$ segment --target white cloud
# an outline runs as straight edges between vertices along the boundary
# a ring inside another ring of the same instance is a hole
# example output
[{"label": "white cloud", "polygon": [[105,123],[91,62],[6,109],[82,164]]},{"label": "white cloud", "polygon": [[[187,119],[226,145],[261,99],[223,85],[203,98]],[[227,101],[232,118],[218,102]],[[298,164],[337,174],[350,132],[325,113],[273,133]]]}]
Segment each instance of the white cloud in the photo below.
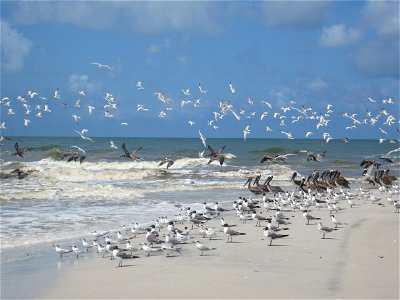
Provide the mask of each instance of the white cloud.
[{"label": "white cloud", "polygon": [[329,27],[324,27],[322,34],[320,38],[320,45],[327,47],[336,47],[346,45],[355,42],[361,38],[362,34],[360,30],[352,28],[348,28],[343,24],[335,24]]},{"label": "white cloud", "polygon": [[101,84],[98,82],[93,81],[89,80],[89,76],[85,74],[80,75],[78,74],[73,74],[69,76],[68,84],[69,88],[72,92],[78,92],[81,90],[85,91],[87,93],[94,93],[98,90],[99,90]]},{"label": "white cloud", "polygon": [[400,30],[399,17],[399,5],[400,5],[398,1],[370,1],[362,8],[362,16],[366,24],[375,28],[377,32],[381,35],[398,35]]},{"label": "white cloud", "polygon": [[18,32],[10,26],[8,22],[1,20],[0,27],[1,25],[1,39],[2,61],[2,67],[6,70],[11,72],[15,72],[19,71],[23,68],[24,58],[28,55],[30,50],[32,47],[32,42],[24,37],[22,34]]},{"label": "white cloud", "polygon": [[324,21],[328,14],[331,3],[331,1],[266,1],[261,3],[263,12],[264,12],[266,25],[271,27],[278,26],[310,27],[321,24]]},{"label": "white cloud", "polygon": [[209,34],[213,35],[221,32],[222,28],[219,23],[222,12],[216,3],[205,1],[206,2],[179,1],[175,2],[165,1],[75,1],[71,2],[63,1],[22,1],[14,4],[13,21],[25,24],[32,24],[42,22],[66,23],[98,30],[127,28],[141,34],[152,34],[172,30],[182,32],[197,32],[203,34]]},{"label": "white cloud", "polygon": [[319,77],[316,77],[308,83],[307,87],[312,90],[317,91],[324,89],[329,85],[323,80]]}]

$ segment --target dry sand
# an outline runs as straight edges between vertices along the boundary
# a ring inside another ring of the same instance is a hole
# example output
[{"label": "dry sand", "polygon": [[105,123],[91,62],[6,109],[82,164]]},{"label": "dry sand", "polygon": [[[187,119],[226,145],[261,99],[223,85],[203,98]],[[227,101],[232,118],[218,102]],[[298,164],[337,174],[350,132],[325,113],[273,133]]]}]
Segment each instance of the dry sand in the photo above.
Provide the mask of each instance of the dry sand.
[{"label": "dry sand", "polygon": [[[204,243],[217,249],[202,256],[193,243],[182,244],[182,253],[172,257],[167,257],[163,254],[146,257],[142,252],[138,253],[140,258],[123,261],[124,267],[117,269],[118,261],[100,257],[94,252],[91,259],[78,259],[76,264],[57,279],[55,287],[47,294],[46,298],[228,298],[303,298],[307,299],[340,298],[399,299],[399,215],[386,199],[386,195],[374,190],[384,205],[373,204],[368,200],[355,200],[357,207],[350,208],[344,199],[338,204],[345,209],[335,213],[338,220],[348,224],[329,234],[324,240],[313,221],[308,225],[300,212],[285,211],[291,222],[288,238],[273,241],[272,246],[268,246],[261,227],[255,227],[255,221],[251,220],[245,224],[241,223],[233,211],[222,214],[229,224],[235,224],[234,229],[247,234],[234,237],[232,243],[227,243],[227,236],[222,232],[212,241],[201,237],[196,227],[191,231],[192,241],[198,239]],[[319,211],[314,208],[311,214],[322,219],[324,225],[334,227],[329,216],[329,211],[325,207]],[[219,227],[221,219],[217,218],[205,225]],[[135,246],[144,241],[144,236],[139,236],[131,241]],[[263,215],[270,216],[275,211],[263,211]],[[160,234],[166,232],[165,228]]]}]

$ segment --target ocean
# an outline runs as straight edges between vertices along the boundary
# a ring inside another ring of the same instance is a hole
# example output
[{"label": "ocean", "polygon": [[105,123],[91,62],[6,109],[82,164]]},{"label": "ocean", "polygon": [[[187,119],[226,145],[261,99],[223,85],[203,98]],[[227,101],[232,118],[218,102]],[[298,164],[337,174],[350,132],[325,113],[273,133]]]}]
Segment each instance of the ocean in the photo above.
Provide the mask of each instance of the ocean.
[{"label": "ocean", "polygon": [[[364,158],[379,160],[379,156],[399,147],[398,142],[379,144],[377,140],[352,140],[348,143],[338,140],[333,140],[326,144],[323,140],[251,139],[207,139],[207,143],[217,150],[225,144],[226,161],[221,167],[217,162],[207,165],[209,152],[202,144],[200,139],[183,138],[93,138],[95,143],[74,137],[11,137],[11,141],[4,141],[1,150],[1,184],[0,188],[1,210],[1,250],[32,248],[36,245],[49,245],[82,239],[95,230],[99,231],[120,230],[121,226],[133,223],[148,224],[161,216],[174,217],[185,205],[200,209],[205,198],[211,202],[219,200],[223,205],[229,205],[238,193],[247,196],[252,195],[243,185],[248,177],[260,174],[264,180],[269,174],[274,176],[272,184],[280,185],[286,190],[293,190],[294,186],[288,180],[295,170],[303,177],[316,170],[337,169],[346,177],[358,181],[362,181],[360,163]],[[87,157],[82,164],[61,159],[62,153],[69,150],[78,151],[70,146],[77,146],[83,149]],[[138,154],[144,159],[137,161],[124,158],[121,148],[123,142],[130,152],[137,147],[144,147]],[[284,163],[260,163],[261,158],[265,155],[291,154]],[[6,174],[17,168],[32,172],[25,179],[7,178]],[[306,161],[307,152],[319,153],[326,150],[326,155],[321,162]],[[12,156],[15,141],[21,148],[31,147],[24,157]],[[3,262],[26,259],[25,251],[19,251],[20,255],[2,256]],[[382,163],[384,168],[390,168],[391,173],[398,176],[400,168],[398,161],[394,164]],[[174,159],[174,164],[167,170],[165,165],[159,167],[159,162],[165,158]],[[109,148],[111,139],[119,149]],[[203,157],[198,157],[203,150]]]}]

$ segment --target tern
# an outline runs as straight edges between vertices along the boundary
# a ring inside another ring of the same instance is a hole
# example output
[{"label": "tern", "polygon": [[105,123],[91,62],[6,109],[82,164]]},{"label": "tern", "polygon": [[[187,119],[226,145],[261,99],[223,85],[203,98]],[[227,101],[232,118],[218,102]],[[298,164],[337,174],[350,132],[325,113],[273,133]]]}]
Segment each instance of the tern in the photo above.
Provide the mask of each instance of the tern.
[{"label": "tern", "polygon": [[206,139],[202,134],[200,130],[199,131],[199,135],[203,145],[205,146],[203,147],[207,147],[206,140]]},{"label": "tern", "polygon": [[196,244],[197,249],[201,252],[200,256],[203,256],[203,253],[211,250],[216,250],[216,248],[212,248],[205,245],[196,240],[196,241],[193,242]]},{"label": "tern", "polygon": [[62,258],[62,255],[65,254],[70,253],[74,250],[70,249],[60,248],[59,245],[55,245],[54,248],[55,246],[55,251],[60,254],[60,258]]},{"label": "tern", "polygon": [[131,254],[126,253],[124,250],[120,249],[116,246],[115,247],[112,251],[112,255],[114,259],[116,259],[120,260],[118,266],[116,267],[122,267],[122,263],[124,259],[128,259],[137,258],[137,256],[134,256]]},{"label": "tern", "polygon": [[95,141],[88,137],[84,136],[85,133],[89,131],[86,129],[84,129],[80,132],[76,130],[73,130],[76,132],[80,135],[83,140],[88,140],[92,142],[96,142]]},{"label": "tern", "polygon": [[100,68],[106,68],[110,70],[111,72],[111,67],[105,64],[102,64],[97,62],[93,62],[89,64],[97,65],[99,69]]},{"label": "tern", "polygon": [[155,248],[147,246],[147,244],[145,243],[140,244],[142,245],[142,248],[144,252],[147,252],[147,256],[150,256],[150,253],[153,252],[158,252],[162,251],[161,248]]},{"label": "tern", "polygon": [[335,227],[336,229],[339,224],[339,226],[342,225],[349,225],[346,223],[337,221],[337,220],[334,215],[331,214],[330,216],[332,220],[332,221],[335,225]]},{"label": "tern", "polygon": [[318,227],[318,231],[319,231],[323,234],[322,239],[324,239],[327,232],[328,233],[329,233],[335,230],[337,230],[337,228],[332,228],[325,226],[323,226],[321,222],[317,222]]},{"label": "tern", "polygon": [[240,235],[245,235],[247,234],[243,232],[239,232],[234,230],[230,228],[228,224],[224,224],[223,227],[224,227],[223,229],[224,233],[228,235],[228,238],[227,243],[228,243],[230,239],[232,243],[232,240],[233,236]]},{"label": "tern", "polygon": [[199,87],[200,93],[207,93],[208,91],[203,89],[201,85],[200,86],[200,82],[198,86]]},{"label": "tern", "polygon": [[272,244],[272,240],[274,239],[283,238],[289,236],[288,234],[279,234],[271,230],[267,227],[265,227],[263,231],[264,236],[270,240],[269,246],[273,245]]}]

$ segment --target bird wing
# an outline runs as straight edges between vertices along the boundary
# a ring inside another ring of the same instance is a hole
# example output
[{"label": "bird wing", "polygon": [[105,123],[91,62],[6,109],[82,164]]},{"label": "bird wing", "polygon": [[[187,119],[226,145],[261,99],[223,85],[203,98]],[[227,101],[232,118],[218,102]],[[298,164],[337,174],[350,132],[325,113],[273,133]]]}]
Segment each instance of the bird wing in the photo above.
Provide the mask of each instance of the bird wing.
[{"label": "bird wing", "polygon": [[207,145],[207,147],[211,153],[212,156],[217,156],[217,154],[210,145]]},{"label": "bird wing", "polygon": [[137,147],[136,149],[135,147],[132,153],[133,156],[135,154],[144,148],[141,147]]},{"label": "bird wing", "polygon": [[21,151],[17,142],[16,142],[14,146],[17,153],[20,153]]},{"label": "bird wing", "polygon": [[167,160],[164,160],[160,162],[159,165],[160,166],[161,166],[167,162]]},{"label": "bird wing", "polygon": [[122,147],[122,149],[124,152],[126,157],[130,157],[130,153],[129,152],[126,148],[125,142],[124,144],[123,142],[121,149]]},{"label": "bird wing", "polygon": [[80,151],[85,154],[85,151],[81,148],[77,146],[71,146],[71,148],[75,148],[79,150]]},{"label": "bird wing", "polygon": [[222,153],[224,151],[225,147],[225,145],[223,146],[219,149],[217,153],[218,155]]}]

